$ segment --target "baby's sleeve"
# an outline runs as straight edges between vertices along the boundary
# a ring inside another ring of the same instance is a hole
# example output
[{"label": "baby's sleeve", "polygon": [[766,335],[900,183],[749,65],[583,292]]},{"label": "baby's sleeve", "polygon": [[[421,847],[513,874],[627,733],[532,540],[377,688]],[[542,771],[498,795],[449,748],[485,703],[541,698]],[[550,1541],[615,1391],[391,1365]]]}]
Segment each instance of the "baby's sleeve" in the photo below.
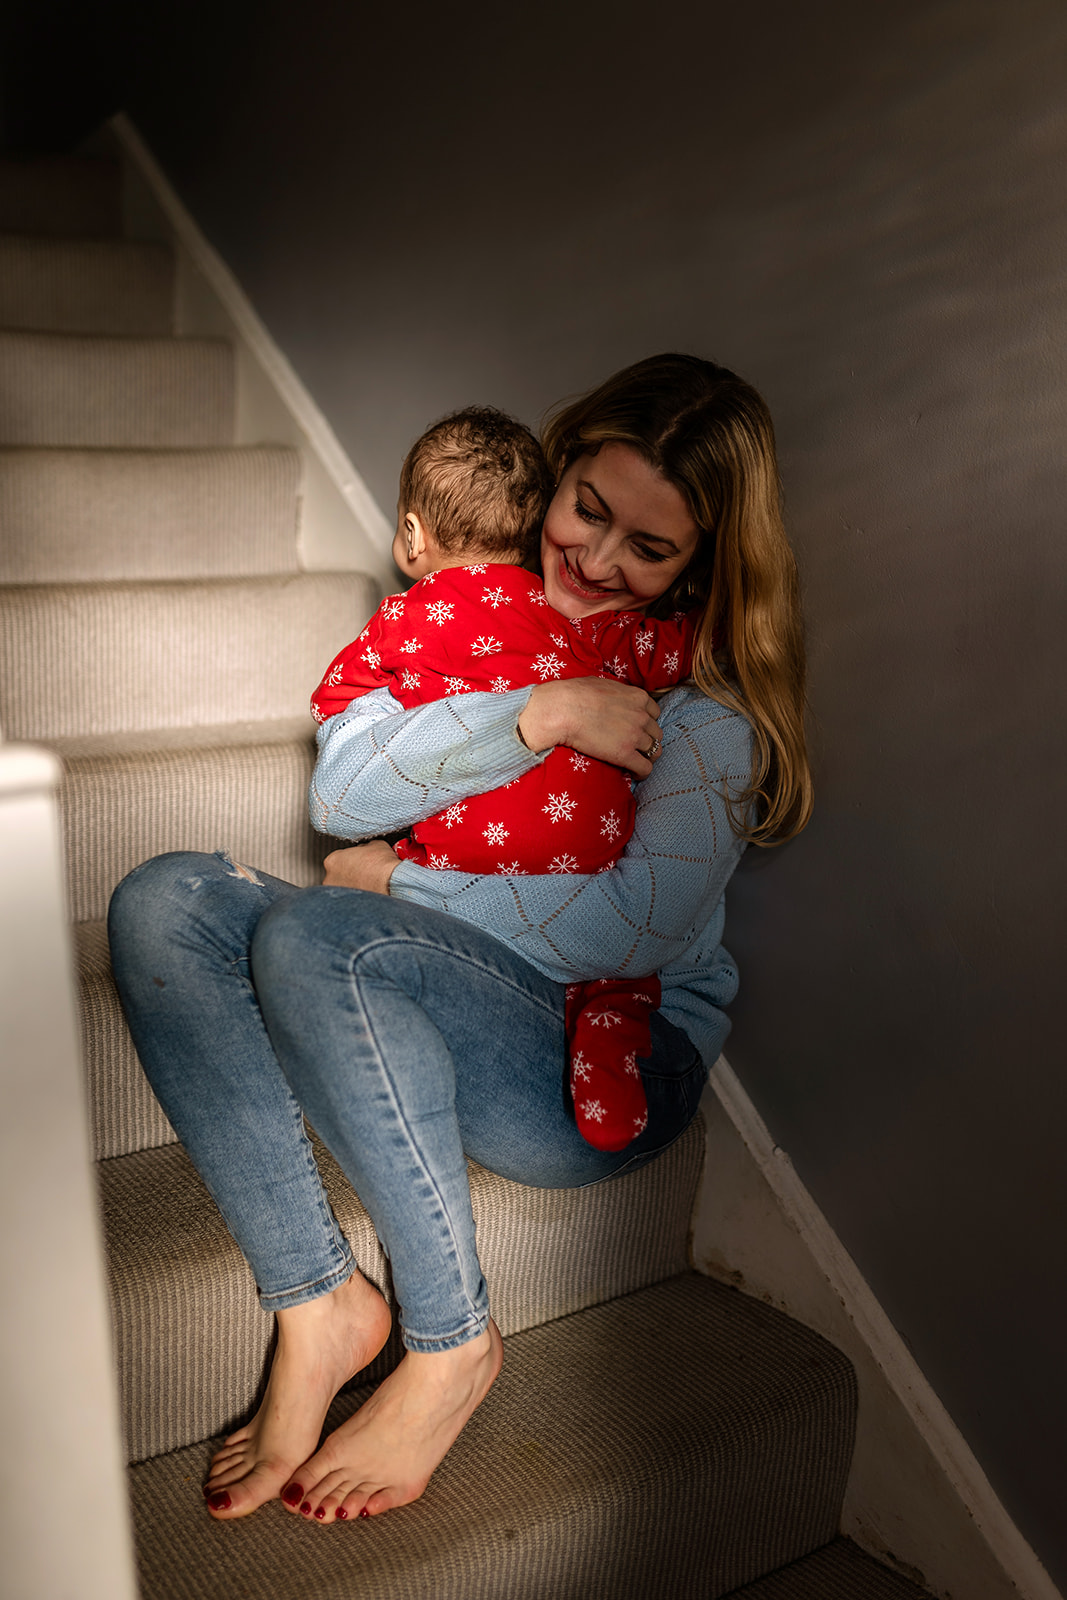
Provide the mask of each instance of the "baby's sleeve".
[{"label": "baby's sleeve", "polygon": [[392,686],[394,675],[383,662],[388,661],[390,648],[387,636],[392,619],[390,608],[396,597],[389,597],[381,605],[359,635],[334,658],[311,698],[311,712],[317,722],[323,723],[346,708],[352,700],[374,689]]},{"label": "baby's sleeve", "polygon": [[646,618],[631,612],[618,613],[600,632],[598,641],[606,667],[621,681],[656,692],[676,686],[688,676],[691,668],[696,613],[691,611],[663,620]]}]

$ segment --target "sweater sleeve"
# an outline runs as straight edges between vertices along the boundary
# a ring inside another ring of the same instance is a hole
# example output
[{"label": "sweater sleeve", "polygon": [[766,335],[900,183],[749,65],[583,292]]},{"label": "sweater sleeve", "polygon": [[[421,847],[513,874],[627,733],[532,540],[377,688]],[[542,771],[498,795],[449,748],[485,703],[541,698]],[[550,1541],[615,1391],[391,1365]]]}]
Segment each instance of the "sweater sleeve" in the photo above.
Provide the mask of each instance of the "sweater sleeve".
[{"label": "sweater sleeve", "polygon": [[407,827],[459,801],[512,781],[539,764],[547,753],[531,753],[518,737],[517,723],[532,690],[528,687],[501,694],[472,692],[406,710],[384,687],[363,695],[318,728],[319,755],[308,790],[311,824],[322,833],[356,842]]},{"label": "sweater sleeve", "polygon": [[480,926],[509,944],[546,975],[560,982],[624,975],[644,976],[675,960],[700,939],[744,848],[731,826],[725,794],[739,794],[750,781],[751,743],[750,727],[740,715],[687,689],[674,691],[662,704],[663,751],[649,777],[638,785],[635,831],[616,867],[592,876],[492,877],[429,870],[405,861],[392,874],[390,894],[448,912]]}]

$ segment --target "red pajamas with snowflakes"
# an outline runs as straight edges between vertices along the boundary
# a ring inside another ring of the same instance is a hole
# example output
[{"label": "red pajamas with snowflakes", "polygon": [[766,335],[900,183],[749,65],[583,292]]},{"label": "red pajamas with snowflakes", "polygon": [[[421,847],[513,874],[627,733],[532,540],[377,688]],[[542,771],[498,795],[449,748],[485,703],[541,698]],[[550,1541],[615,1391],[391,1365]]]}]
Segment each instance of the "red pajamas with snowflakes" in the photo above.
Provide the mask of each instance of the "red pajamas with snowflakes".
[{"label": "red pajamas with snowflakes", "polygon": [[[678,684],[690,668],[692,625],[687,615],[659,623],[634,612],[607,612],[569,621],[548,606],[540,580],[516,565],[478,563],[429,573],[405,594],[387,597],[358,638],[337,655],[312,698],[312,711],[319,722],[339,713],[357,696],[384,685],[406,709],[465,691],[504,692],[527,684],[588,676],[615,678],[654,691]],[[399,857],[436,869],[494,874],[595,873],[614,866],[633,830],[632,778],[622,769],[559,746],[536,768],[507,786],[461,801],[412,828],[411,837],[395,846]],[[623,1149],[644,1127],[647,1109],[636,1058],[650,1053],[649,1014],[661,1001],[658,976],[639,980],[601,980],[568,986],[566,1018],[571,1060],[571,1088],[579,1129],[590,1144],[605,1150]]]}]

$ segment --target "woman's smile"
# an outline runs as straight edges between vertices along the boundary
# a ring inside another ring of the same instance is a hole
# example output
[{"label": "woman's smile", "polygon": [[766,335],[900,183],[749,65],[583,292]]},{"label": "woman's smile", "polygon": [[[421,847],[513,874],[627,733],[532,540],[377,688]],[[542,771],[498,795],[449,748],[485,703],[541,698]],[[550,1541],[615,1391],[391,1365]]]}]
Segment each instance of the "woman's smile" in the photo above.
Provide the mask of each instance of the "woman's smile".
[{"label": "woman's smile", "polygon": [[701,534],[679,489],[652,467],[631,445],[608,441],[594,454],[582,455],[564,472],[546,517],[542,537],[542,564],[546,596],[551,607],[567,616],[587,615],[606,609],[642,609],[667,591],[688,563],[697,546]]}]

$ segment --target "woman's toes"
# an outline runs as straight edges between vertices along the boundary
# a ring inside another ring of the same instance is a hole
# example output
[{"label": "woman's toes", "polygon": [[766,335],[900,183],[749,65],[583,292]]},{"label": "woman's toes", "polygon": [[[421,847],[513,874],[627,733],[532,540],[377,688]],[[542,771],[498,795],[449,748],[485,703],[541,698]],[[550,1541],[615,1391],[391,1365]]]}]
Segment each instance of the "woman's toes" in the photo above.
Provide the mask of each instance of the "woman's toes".
[{"label": "woman's toes", "polygon": [[290,1510],[298,1510],[305,1497],[305,1493],[301,1484],[294,1482],[284,1486],[280,1493],[281,1500]]}]

